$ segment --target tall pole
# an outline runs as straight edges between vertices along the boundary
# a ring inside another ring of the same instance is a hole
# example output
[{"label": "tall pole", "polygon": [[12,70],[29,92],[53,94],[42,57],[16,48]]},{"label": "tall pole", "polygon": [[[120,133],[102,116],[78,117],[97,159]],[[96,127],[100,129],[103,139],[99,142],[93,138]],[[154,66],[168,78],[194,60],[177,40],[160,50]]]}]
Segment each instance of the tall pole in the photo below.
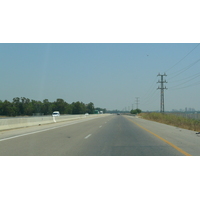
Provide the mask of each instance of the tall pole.
[{"label": "tall pole", "polygon": [[138,101],[139,97],[136,97],[136,106],[138,110],[139,99]]},{"label": "tall pole", "polygon": [[160,87],[156,88],[161,90],[160,103],[160,112],[163,113],[164,113],[164,89],[167,89],[166,86],[164,88],[164,83],[167,83],[166,80],[164,82],[163,78],[164,76],[168,76],[164,73],[162,76],[160,73],[156,76],[161,76],[161,80],[160,80],[156,83],[160,83],[161,84]]}]

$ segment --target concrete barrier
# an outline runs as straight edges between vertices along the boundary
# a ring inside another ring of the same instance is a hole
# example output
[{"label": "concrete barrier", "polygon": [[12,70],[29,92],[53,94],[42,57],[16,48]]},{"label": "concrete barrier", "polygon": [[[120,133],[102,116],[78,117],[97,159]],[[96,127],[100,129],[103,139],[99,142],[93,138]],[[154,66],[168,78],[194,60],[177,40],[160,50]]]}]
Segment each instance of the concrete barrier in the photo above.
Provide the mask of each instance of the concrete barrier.
[{"label": "concrete barrier", "polygon": [[62,122],[70,120],[75,120],[83,118],[89,118],[99,116],[101,115],[87,115],[89,116],[83,115],[63,115],[56,117],[48,116],[30,117],[22,117],[4,118],[0,119],[0,130],[5,130],[19,128],[27,127],[32,126],[36,126],[40,125],[53,123]]}]

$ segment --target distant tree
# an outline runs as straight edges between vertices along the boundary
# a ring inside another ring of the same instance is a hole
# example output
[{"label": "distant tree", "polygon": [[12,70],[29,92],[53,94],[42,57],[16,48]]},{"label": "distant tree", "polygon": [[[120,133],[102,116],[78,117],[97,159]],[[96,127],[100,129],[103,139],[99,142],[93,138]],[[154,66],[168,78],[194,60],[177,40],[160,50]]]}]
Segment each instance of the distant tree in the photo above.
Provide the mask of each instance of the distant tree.
[{"label": "distant tree", "polygon": [[33,106],[30,100],[30,99],[23,97],[22,100],[23,111],[23,115],[32,115],[33,114],[34,110]]},{"label": "distant tree", "polygon": [[9,116],[15,116],[16,114],[15,108],[14,108],[12,103],[6,100],[5,100],[2,105],[2,115]]},{"label": "distant tree", "polygon": [[80,114],[81,106],[80,107],[80,102],[73,102],[72,105],[72,114]]},{"label": "distant tree", "polygon": [[133,110],[133,109],[129,112],[132,114],[137,114],[136,110]]},{"label": "distant tree", "polygon": [[[29,115],[33,115],[33,113],[44,113],[45,115],[49,115],[54,111],[58,110],[61,114],[82,114],[86,113],[86,112],[90,114],[94,113],[95,108],[93,103],[91,102],[87,104],[78,101],[71,104],[69,104],[62,99],[60,99],[60,98],[53,102],[49,102],[49,100],[44,98],[43,102],[29,99],[24,97],[18,98],[20,97],[15,97],[12,102],[5,100],[3,103],[0,99],[0,115],[12,116]],[[101,109],[105,112],[106,109]]]},{"label": "distant tree", "polygon": [[20,111],[22,115],[25,115],[25,108],[26,98],[25,97],[21,97],[20,107]]},{"label": "distant tree", "polygon": [[2,115],[3,111],[3,103],[0,99],[0,115]]},{"label": "distant tree", "polygon": [[30,102],[30,99],[24,97],[18,98],[20,97],[16,97],[12,99],[14,100],[13,101],[12,103],[15,111],[15,115],[33,115],[31,114],[35,111],[34,110],[31,100]]},{"label": "distant tree", "polygon": [[52,114],[53,110],[52,112],[52,103],[50,103],[48,99],[47,99],[43,100],[43,101],[41,109],[41,112],[45,114],[43,115],[48,115]]},{"label": "distant tree", "polygon": [[84,114],[86,111],[86,105],[84,103],[77,101],[79,102],[73,102],[72,105],[72,114]]},{"label": "distant tree", "polygon": [[136,110],[138,114],[142,112],[142,110],[138,109],[136,109]]},{"label": "distant tree", "polygon": [[42,103],[43,102],[39,101],[31,100],[31,102],[33,109],[33,113],[41,113]]},{"label": "distant tree", "polygon": [[129,112],[132,114],[138,114],[142,112],[140,109],[137,109],[133,110],[133,109]]},{"label": "distant tree", "polygon": [[93,114],[95,109],[94,106],[94,105],[91,101],[90,103],[86,105],[86,113]]},{"label": "distant tree", "polygon": [[65,103],[65,113],[68,114],[72,114],[72,105],[67,103]]},{"label": "distant tree", "polygon": [[86,107],[86,103],[85,105],[82,101],[81,104],[81,109],[80,114],[85,114],[87,109]]},{"label": "distant tree", "polygon": [[56,102],[54,102],[54,108],[53,106],[54,110],[56,110],[58,111],[62,114],[66,114],[67,109],[68,105],[64,100],[59,98],[59,99],[56,100]]},{"label": "distant tree", "polygon": [[16,113],[16,115],[21,115],[21,110],[20,109],[21,105],[20,98],[19,97],[15,97],[14,99],[13,97],[13,102],[12,103],[15,109]]}]

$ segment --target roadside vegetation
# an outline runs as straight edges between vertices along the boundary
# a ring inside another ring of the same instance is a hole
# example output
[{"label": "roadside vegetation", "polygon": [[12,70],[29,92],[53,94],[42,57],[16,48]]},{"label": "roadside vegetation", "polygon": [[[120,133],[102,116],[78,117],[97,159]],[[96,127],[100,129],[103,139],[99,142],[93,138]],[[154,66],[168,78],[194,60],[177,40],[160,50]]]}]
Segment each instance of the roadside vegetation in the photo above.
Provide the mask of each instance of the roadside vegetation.
[{"label": "roadside vegetation", "polygon": [[138,109],[133,110],[133,109],[129,112],[132,114],[138,114],[142,112],[142,110]]},{"label": "roadside vegetation", "polygon": [[162,123],[174,126],[185,129],[196,131],[200,132],[200,120],[192,119],[188,119],[184,117],[180,116],[177,116],[172,114],[154,113],[140,113],[140,116],[145,119]]},{"label": "roadside vegetation", "polygon": [[14,97],[12,102],[8,101],[7,100],[3,101],[0,100],[0,115],[3,116],[31,116],[35,114],[39,113],[43,115],[51,115],[53,111],[59,111],[61,115],[62,114],[83,114],[87,113],[90,114],[94,114],[95,110],[106,112],[106,109],[96,108],[95,108],[93,103],[91,102],[87,104],[77,101],[78,102],[73,102],[70,104],[66,102],[62,99],[57,99],[57,100],[53,102],[49,102],[49,101],[50,100],[46,99],[41,102],[42,101],[31,100],[27,98],[23,97],[20,98],[18,97],[15,98]]}]

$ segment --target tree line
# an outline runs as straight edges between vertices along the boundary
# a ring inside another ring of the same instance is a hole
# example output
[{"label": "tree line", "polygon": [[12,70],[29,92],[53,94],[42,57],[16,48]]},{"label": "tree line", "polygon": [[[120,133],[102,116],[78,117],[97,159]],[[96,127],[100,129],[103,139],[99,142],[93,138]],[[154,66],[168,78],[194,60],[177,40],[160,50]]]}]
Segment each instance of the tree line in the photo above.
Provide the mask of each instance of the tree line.
[{"label": "tree line", "polygon": [[31,100],[27,98],[23,97],[19,98],[20,97],[17,97],[12,99],[14,100],[11,102],[7,100],[3,101],[0,100],[0,115],[7,116],[24,116],[26,115],[31,116],[39,113],[45,115],[50,115],[55,111],[59,111],[61,115],[62,114],[83,114],[87,113],[89,114],[93,114],[95,110],[103,111],[105,114],[106,110],[107,109],[95,108],[93,103],[91,102],[87,104],[78,101],[70,104],[61,99],[60,98],[53,102],[49,102],[48,98],[42,101]]}]

